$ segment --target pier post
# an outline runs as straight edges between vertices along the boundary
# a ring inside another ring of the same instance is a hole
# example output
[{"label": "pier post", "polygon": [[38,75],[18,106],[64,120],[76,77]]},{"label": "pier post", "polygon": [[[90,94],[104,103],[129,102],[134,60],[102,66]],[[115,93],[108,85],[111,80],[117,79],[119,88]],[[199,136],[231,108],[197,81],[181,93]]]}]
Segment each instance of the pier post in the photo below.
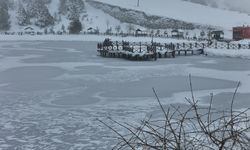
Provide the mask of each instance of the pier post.
[{"label": "pier post", "polygon": [[140,49],[139,48],[140,52],[141,54],[141,42],[139,43]]},{"label": "pier post", "polygon": [[119,50],[119,46],[118,41],[116,41],[117,51]]}]

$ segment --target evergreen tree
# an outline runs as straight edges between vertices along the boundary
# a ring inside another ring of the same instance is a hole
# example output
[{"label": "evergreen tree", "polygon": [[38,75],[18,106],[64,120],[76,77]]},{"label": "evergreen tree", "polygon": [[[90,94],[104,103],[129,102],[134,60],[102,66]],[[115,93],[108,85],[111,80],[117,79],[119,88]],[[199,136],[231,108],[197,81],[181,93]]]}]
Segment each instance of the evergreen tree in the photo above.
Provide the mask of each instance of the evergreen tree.
[{"label": "evergreen tree", "polygon": [[50,0],[26,0],[27,6],[27,14],[28,14],[30,18],[35,18],[35,25],[36,25],[42,28],[47,26],[55,24],[54,23],[54,19],[51,15],[46,5],[48,3],[50,3]]},{"label": "evergreen tree", "polygon": [[62,32],[65,33],[66,33],[65,28],[65,26],[63,24],[61,27]]},{"label": "evergreen tree", "polygon": [[82,29],[82,25],[80,21],[78,20],[72,20],[70,23],[69,27],[68,27],[70,35],[71,34],[79,34]]},{"label": "evergreen tree", "polygon": [[23,3],[19,3],[18,7],[17,16],[18,25],[24,26],[30,24],[30,19],[22,4]]},{"label": "evergreen tree", "polygon": [[83,0],[60,0],[58,11],[59,11],[59,14],[66,15],[69,20],[75,20],[79,19],[81,13],[84,12],[85,6]]},{"label": "evergreen tree", "polygon": [[38,11],[37,18],[37,19],[35,23],[35,24],[40,27],[46,27],[50,25],[53,25],[54,23],[54,19],[50,14],[47,8],[48,7],[44,7],[42,8]]},{"label": "evergreen tree", "polygon": [[115,28],[117,35],[121,30],[121,26],[119,25],[118,24]]},{"label": "evergreen tree", "polygon": [[65,15],[67,12],[67,0],[60,0],[59,6],[58,10],[59,9],[58,11],[60,15],[61,14]]},{"label": "evergreen tree", "polygon": [[53,25],[54,23],[54,19],[51,15],[48,9],[43,1],[39,0],[35,0],[34,3],[35,1],[34,5],[36,5],[35,14],[36,22],[35,20],[35,25],[39,26],[40,27],[46,27],[50,25]]},{"label": "evergreen tree", "polygon": [[38,0],[26,0],[27,6],[27,14],[28,14],[30,18],[36,17],[37,15],[38,10],[40,9],[41,5],[38,5],[42,3],[38,3]]},{"label": "evergreen tree", "polygon": [[46,27],[44,30],[44,34],[47,35],[48,33],[48,29]]},{"label": "evergreen tree", "polygon": [[79,20],[80,14],[79,12],[78,14],[77,7],[74,5],[70,5],[68,9],[68,14],[67,18],[70,20]]},{"label": "evergreen tree", "polygon": [[10,27],[10,23],[9,19],[10,17],[8,11],[8,0],[0,0],[0,30],[8,30]]}]

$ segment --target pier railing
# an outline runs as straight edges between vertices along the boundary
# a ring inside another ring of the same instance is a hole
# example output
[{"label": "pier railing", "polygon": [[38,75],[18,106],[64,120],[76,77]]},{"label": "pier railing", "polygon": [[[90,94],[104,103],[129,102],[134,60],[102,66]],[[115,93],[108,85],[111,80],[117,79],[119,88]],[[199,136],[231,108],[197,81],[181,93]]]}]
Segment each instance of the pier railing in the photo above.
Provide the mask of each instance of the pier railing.
[{"label": "pier railing", "polygon": [[204,54],[204,48],[223,49],[236,49],[234,50],[243,49],[249,49],[250,51],[250,44],[238,44],[234,43],[218,42],[194,42],[172,43],[163,43],[149,42],[151,43],[143,42],[134,42],[120,41],[122,42],[115,41],[115,42],[107,40],[102,43],[98,43],[97,46],[97,51],[99,52],[101,56],[108,57],[115,57],[131,59],[137,60],[148,60],[160,58],[175,57],[176,55],[180,56],[181,55],[195,55]]}]

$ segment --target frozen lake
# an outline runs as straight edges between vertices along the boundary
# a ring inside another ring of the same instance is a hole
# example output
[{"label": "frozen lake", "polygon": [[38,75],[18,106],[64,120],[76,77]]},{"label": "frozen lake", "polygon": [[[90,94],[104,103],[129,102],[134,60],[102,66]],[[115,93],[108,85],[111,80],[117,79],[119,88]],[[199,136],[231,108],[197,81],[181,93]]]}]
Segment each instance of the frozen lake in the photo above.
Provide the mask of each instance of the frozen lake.
[{"label": "frozen lake", "polygon": [[51,42],[0,42],[0,149],[12,150],[15,149],[21,150],[32,149],[47,149],[54,150],[58,149],[73,150],[83,149],[88,150],[106,150],[111,149],[112,140],[106,137],[112,132],[95,120],[98,119],[105,120],[107,116],[118,120],[129,121],[136,121],[141,119],[147,114],[154,113],[159,109],[152,90],[152,86],[156,89],[164,105],[173,104],[179,105],[185,103],[185,97],[190,97],[188,75],[192,73],[195,96],[205,105],[208,101],[208,95],[213,92],[215,96],[214,107],[226,109],[229,105],[232,96],[238,80],[242,83],[236,96],[235,109],[248,108],[250,104],[250,60],[198,56],[178,57],[174,59],[158,59],[158,61],[139,62],[127,61],[122,59],[104,58],[96,56],[96,42]]}]

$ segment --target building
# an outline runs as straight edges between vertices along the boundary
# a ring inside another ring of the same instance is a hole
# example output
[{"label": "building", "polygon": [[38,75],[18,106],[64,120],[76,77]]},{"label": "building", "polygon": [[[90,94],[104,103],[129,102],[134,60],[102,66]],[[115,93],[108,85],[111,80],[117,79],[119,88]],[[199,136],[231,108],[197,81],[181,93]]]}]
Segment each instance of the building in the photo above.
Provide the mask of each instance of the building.
[{"label": "building", "polygon": [[91,27],[90,27],[87,29],[87,33],[90,34],[94,34],[95,33],[95,29]]},{"label": "building", "polygon": [[26,27],[25,29],[24,27],[24,34],[34,35],[35,33],[34,28],[30,27]]},{"label": "building", "polygon": [[245,27],[244,26],[242,27],[234,27],[233,30],[233,40],[239,40],[246,39],[250,39],[250,27],[249,26]]},{"label": "building", "polygon": [[171,34],[172,38],[184,38],[184,31],[175,29],[171,31]]},{"label": "building", "polygon": [[135,36],[147,36],[148,35],[147,31],[144,31],[140,29],[137,29],[135,32]]},{"label": "building", "polygon": [[214,30],[216,31],[212,31],[209,33],[210,39],[221,40],[225,39],[224,38],[224,32],[220,30]]}]

